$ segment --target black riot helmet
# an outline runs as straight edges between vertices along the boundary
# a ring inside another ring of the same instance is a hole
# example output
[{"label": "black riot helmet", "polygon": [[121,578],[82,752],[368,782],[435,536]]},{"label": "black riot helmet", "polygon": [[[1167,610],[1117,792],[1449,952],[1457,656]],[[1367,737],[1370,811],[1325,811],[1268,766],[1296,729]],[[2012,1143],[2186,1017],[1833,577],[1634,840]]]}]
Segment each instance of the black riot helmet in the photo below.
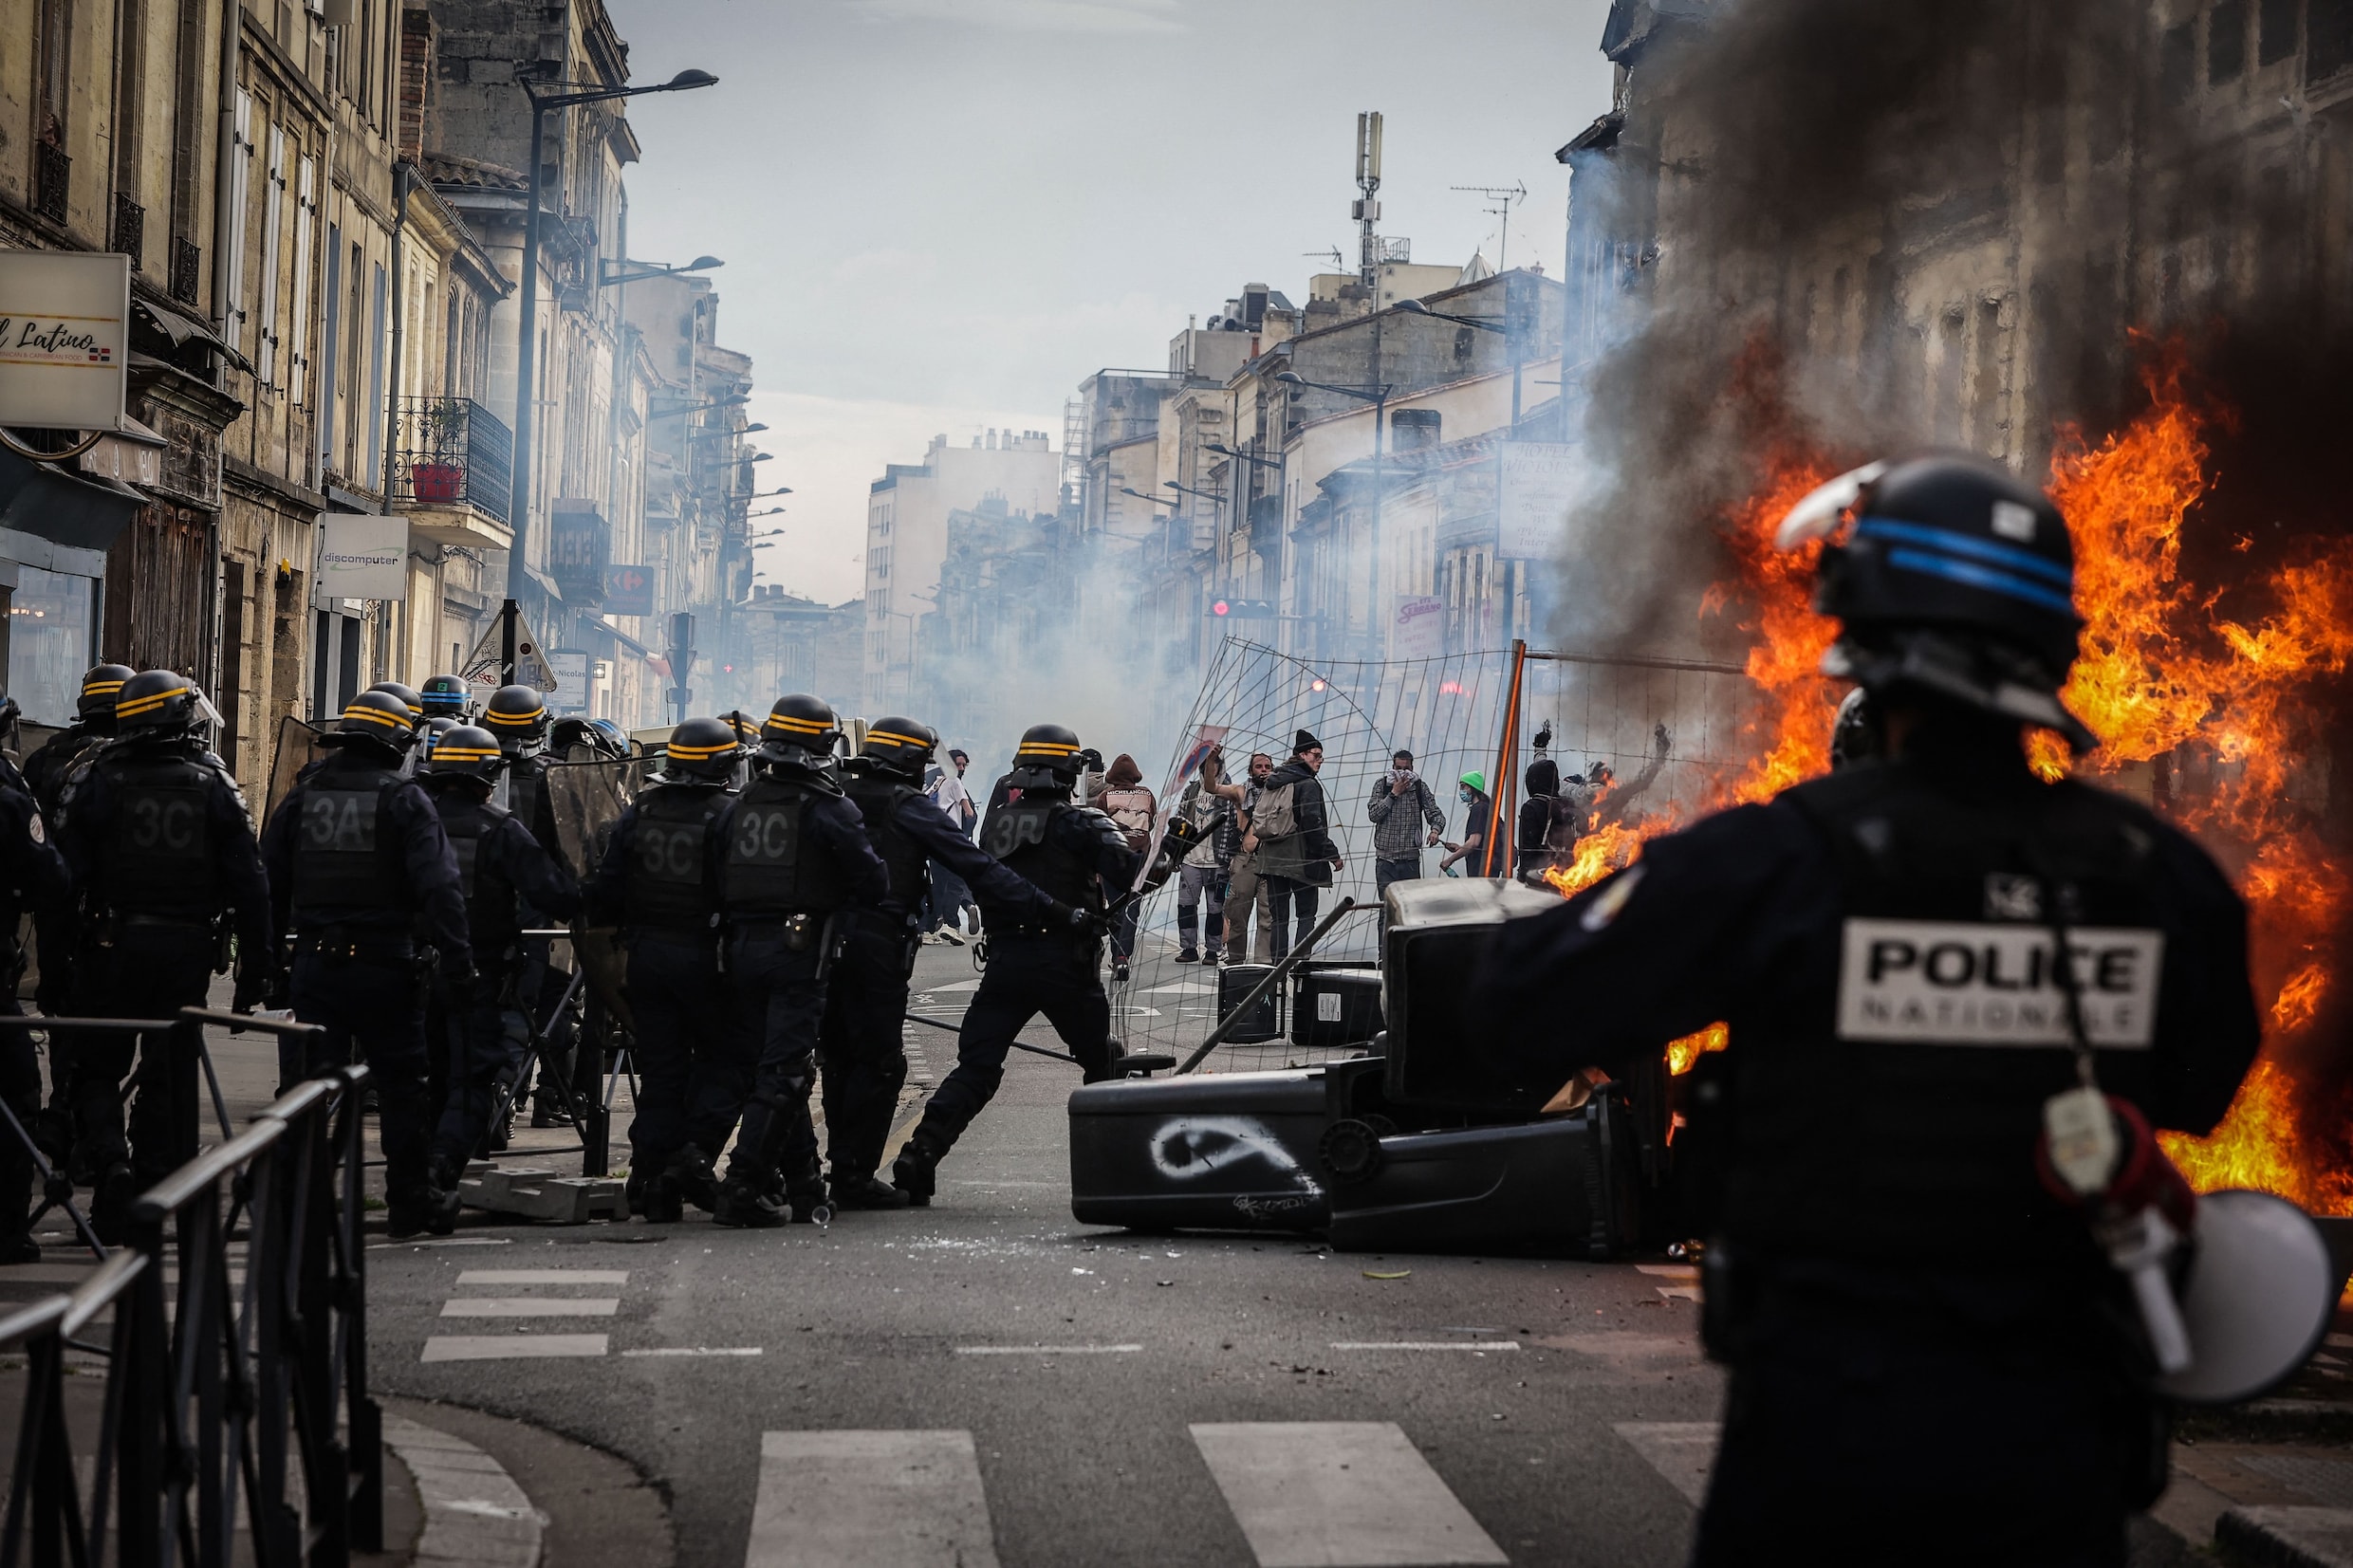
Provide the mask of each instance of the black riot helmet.
[{"label": "black riot helmet", "polygon": [[439,742],[452,730],[460,727],[460,721],[452,717],[429,714],[417,728],[419,766],[431,758]]},{"label": "black riot helmet", "polygon": [[428,713],[417,690],[396,681],[382,680],[373,684],[366,690],[385,693],[399,699],[408,711],[413,729],[420,725]]},{"label": "black riot helmet", "polygon": [[741,748],[735,730],[727,721],[709,717],[689,718],[675,728],[665,747],[664,775],[676,781],[720,785],[732,782]]},{"label": "black riot helmet", "polygon": [[123,735],[171,736],[186,733],[213,715],[210,706],[192,681],[173,670],[156,669],[136,673],[126,680],[116,697],[115,715],[117,732]]},{"label": "black riot helmet", "polygon": [[428,714],[462,719],[471,698],[466,683],[456,675],[442,673],[428,677],[418,692],[419,700]]},{"label": "black riot helmet", "polygon": [[[430,780],[461,778],[481,781],[486,786],[494,784],[504,759],[496,737],[482,728],[469,725],[453,725],[431,743],[431,751],[419,766],[420,775]],[[428,719],[428,725],[446,721]]]},{"label": "black riot helmet", "polygon": [[1068,790],[1074,787],[1084,766],[1078,736],[1071,729],[1056,724],[1041,724],[1027,729],[1019,743],[1009,782],[1012,787],[1039,791]]},{"label": "black riot helmet", "polygon": [[879,719],[868,729],[859,754],[878,766],[899,773],[918,783],[937,746],[937,734],[931,728],[903,717],[891,716]]},{"label": "black riot helmet", "polygon": [[483,726],[499,738],[502,748],[510,754],[531,750],[545,738],[549,721],[541,692],[524,683],[501,686],[491,696],[482,716]]},{"label": "black riot helmet", "polygon": [[137,673],[128,665],[102,663],[91,668],[83,676],[76,705],[77,717],[86,729],[99,733],[113,733],[115,728],[117,704],[123,685]]},{"label": "black riot helmet", "polygon": [[2073,604],[2073,551],[2066,521],[2047,495],[1997,465],[1966,454],[1935,452],[1865,466],[1828,483],[1801,502],[1782,523],[1777,542],[1785,548],[1831,535],[1850,509],[1854,522],[1842,538],[1823,547],[1815,606],[1843,622],[1842,635],[1823,662],[1825,673],[1853,680],[1879,697],[1899,689],[1932,694],[2062,733],[2078,751],[2097,745],[2096,737],[2062,705],[2058,695],[2077,654],[2083,621]]},{"label": "black riot helmet", "polygon": [[760,753],[764,760],[817,764],[830,755],[841,735],[839,722],[828,703],[806,693],[791,693],[777,699],[760,729],[762,742]]},{"label": "black riot helmet", "polygon": [[416,737],[406,707],[397,696],[384,692],[365,691],[354,696],[344,710],[333,731],[319,738],[322,746],[379,749],[397,762]]}]

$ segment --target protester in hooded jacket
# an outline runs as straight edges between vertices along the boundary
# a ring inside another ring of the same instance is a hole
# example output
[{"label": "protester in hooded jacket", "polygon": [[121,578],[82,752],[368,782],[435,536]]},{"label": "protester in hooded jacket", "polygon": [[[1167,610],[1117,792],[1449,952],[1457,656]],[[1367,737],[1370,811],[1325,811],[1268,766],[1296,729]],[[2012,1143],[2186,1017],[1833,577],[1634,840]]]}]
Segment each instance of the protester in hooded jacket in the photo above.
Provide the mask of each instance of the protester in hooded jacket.
[{"label": "protester in hooded jacket", "polygon": [[1519,807],[1514,843],[1513,874],[1524,880],[1538,876],[1549,861],[1550,826],[1561,786],[1559,765],[1548,757],[1540,757],[1529,764],[1525,778],[1527,797]]},{"label": "protester in hooded jacket", "polygon": [[[1107,815],[1121,830],[1132,853],[1142,854],[1150,844],[1158,812],[1157,797],[1141,781],[1140,769],[1129,753],[1115,756],[1090,803]],[[1116,914],[1109,936],[1115,980],[1126,980],[1136,942],[1138,908],[1131,902]],[[1112,890],[1115,898],[1126,889]]]},{"label": "protester in hooded jacket", "polygon": [[1326,798],[1317,777],[1324,763],[1324,745],[1305,729],[1295,732],[1292,757],[1269,774],[1261,790],[1244,849],[1255,853],[1257,867],[1268,886],[1273,917],[1271,956],[1278,961],[1292,949],[1291,911],[1296,910],[1298,938],[1305,938],[1314,928],[1321,891],[1344,863],[1330,835]]}]

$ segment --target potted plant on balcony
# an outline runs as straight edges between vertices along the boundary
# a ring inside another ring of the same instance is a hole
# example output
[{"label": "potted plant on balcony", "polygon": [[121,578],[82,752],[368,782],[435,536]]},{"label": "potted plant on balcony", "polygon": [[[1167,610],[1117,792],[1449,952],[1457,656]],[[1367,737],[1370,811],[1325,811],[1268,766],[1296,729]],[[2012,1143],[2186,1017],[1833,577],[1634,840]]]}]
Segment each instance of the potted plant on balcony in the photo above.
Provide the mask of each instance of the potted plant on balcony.
[{"label": "potted plant on balcony", "polygon": [[410,465],[411,494],[417,503],[454,503],[464,495],[466,472],[462,458],[466,438],[466,419],[462,406],[453,400],[434,399],[419,411],[419,434],[424,451],[412,458]]}]

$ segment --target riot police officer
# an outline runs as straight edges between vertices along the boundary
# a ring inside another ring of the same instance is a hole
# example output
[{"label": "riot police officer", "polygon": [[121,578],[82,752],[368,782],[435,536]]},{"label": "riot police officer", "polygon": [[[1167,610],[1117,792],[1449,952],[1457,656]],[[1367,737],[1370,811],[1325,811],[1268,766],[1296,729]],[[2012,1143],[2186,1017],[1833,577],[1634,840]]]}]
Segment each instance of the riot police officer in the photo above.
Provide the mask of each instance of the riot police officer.
[{"label": "riot police officer", "polygon": [[[151,669],[123,683],[117,706],[118,737],[73,775],[59,807],[57,839],[79,890],[73,1007],[82,1016],[164,1019],[205,1002],[213,972],[227,967],[227,925],[232,921],[238,957],[237,1005],[250,1008],[274,981],[269,891],[245,800],[221,761],[205,748],[211,708],[185,675]],[[135,1194],[195,1154],[200,1106],[198,1042],[193,1025],[165,1037],[90,1033],[78,1042],[70,1099],[77,1138],[86,1144],[98,1180],[91,1220],[102,1241],[119,1238]],[[121,1092],[136,1049],[139,1065],[126,1147]]]},{"label": "riot police officer", "polygon": [[419,932],[437,955],[444,984],[460,1003],[475,983],[458,866],[437,814],[420,787],[398,772],[414,733],[402,703],[384,692],[361,692],[347,706],[335,731],[321,740],[333,752],[311,776],[288,791],[265,828],[262,848],[279,929],[295,933],[289,1001],[299,1021],[325,1025],[324,1042],[311,1046],[310,1071],[324,1072],[348,1060],[355,1042],[375,1080],[387,1173],[388,1229],[397,1238],[448,1223],[447,1197],[431,1186],[423,1006],[426,972],[413,933]]},{"label": "riot police officer", "polygon": [[[23,777],[5,756],[0,754],[0,940],[9,943],[9,963],[0,966],[0,1012],[20,1017],[16,982],[22,971],[23,954],[12,946],[21,916],[28,910],[62,910],[67,903],[70,882],[65,863],[51,839],[40,809]],[[34,1163],[16,1136],[0,1133],[0,1265],[38,1262],[41,1254],[28,1230]],[[30,1134],[41,1107],[40,1076],[31,1034],[24,1029],[0,1030],[0,1093],[21,1127]],[[18,706],[12,698],[0,697],[0,729],[14,719]]]},{"label": "riot police officer", "polygon": [[2045,784],[2027,766],[2021,730],[2030,726],[2097,744],[2058,695],[2079,644],[2068,527],[2046,495],[1973,457],[1927,455],[1860,470],[1801,505],[1782,529],[1785,545],[1850,526],[1823,551],[1816,604],[1842,624],[1824,669],[1868,691],[1886,753],[1650,842],[1635,864],[1557,909],[1503,927],[1464,1005],[1502,1069],[1531,1084],[1656,1060],[1662,1043],[1720,1020],[1731,1025],[1716,1092],[1730,1094],[1705,1304],[1710,1350],[1732,1366],[1728,1415],[1695,1547],[1701,1564],[1779,1560],[1796,1540],[1812,1560],[2123,1563],[2125,1517],[2163,1486],[2164,1430],[2131,1295],[2080,1217],[2037,1180],[2037,1144],[2047,1104],[2076,1092],[2079,1052],[2103,1087],[2160,1127],[2204,1134],[2226,1110],[2259,1042],[2242,902],[2197,846],[2140,805],[2077,782]]},{"label": "riot police officer", "polygon": [[466,683],[455,674],[439,673],[427,678],[418,691],[419,700],[428,717],[448,718],[461,723],[467,721],[472,698]]},{"label": "riot police officer", "polygon": [[889,890],[878,906],[849,912],[847,936],[829,976],[818,1054],[831,1170],[830,1195],[834,1208],[893,1208],[906,1206],[907,1195],[876,1176],[908,1064],[901,1037],[929,864],[936,861],[975,888],[989,888],[996,905],[1033,925],[1068,926],[1071,912],[967,839],[919,788],[938,741],[934,729],[896,715],[880,719],[867,731],[859,755],[843,767],[844,787],[889,875]]},{"label": "riot police officer", "polygon": [[1133,881],[1142,860],[1109,817],[1070,802],[1084,764],[1075,732],[1050,723],[1028,729],[1020,742],[1002,804],[993,802],[981,829],[980,848],[1054,900],[1059,912],[1049,920],[1008,905],[985,884],[974,882],[990,938],[989,964],[959,1030],[957,1063],[926,1105],[921,1120],[893,1166],[893,1183],[917,1207],[930,1204],[937,1163],[997,1091],[1013,1039],[1042,1010],[1080,1062],[1089,1083],[1112,1075],[1109,1003],[1099,978],[1100,943],[1105,932],[1106,886],[1125,890]]},{"label": "riot police officer", "polygon": [[812,695],[789,694],[777,700],[764,723],[754,774],[722,818],[720,887],[729,984],[739,1037],[738,1067],[754,1062],[736,1146],[713,1215],[722,1225],[766,1227],[787,1223],[787,1201],[803,1215],[812,1214],[824,1196],[807,1112],[831,956],[843,935],[841,917],[849,907],[878,905],[889,893],[888,874],[866,836],[863,821],[828,767],[841,730],[829,706]]},{"label": "riot police officer", "polygon": [[[494,691],[482,716],[482,727],[497,736],[505,760],[505,807],[555,860],[565,861],[546,779],[554,760],[547,749],[550,720],[542,692],[527,684],[510,684]],[[569,1126],[571,1118],[553,1091],[549,1062],[569,1082],[576,1081],[570,1058],[578,1037],[568,1019],[544,1017],[540,1010],[548,1000],[552,952],[550,937],[524,937],[513,985],[517,1005],[545,1028],[539,1084],[531,1089],[532,1127]],[[551,917],[549,912],[533,909],[527,900],[520,913],[528,929],[544,928]]]},{"label": "riot police officer", "polygon": [[508,811],[490,802],[502,757],[495,737],[476,726],[454,726],[440,736],[417,774],[437,811],[458,868],[476,981],[461,994],[437,976],[428,1012],[428,1050],[447,1093],[434,1101],[439,1110],[431,1165],[434,1189],[454,1202],[457,1179],[488,1133],[498,1086],[514,1080],[528,1031],[508,990],[521,948],[519,898],[557,918],[569,919],[581,906],[577,884]]},{"label": "riot police officer", "polygon": [[136,674],[128,666],[102,662],[85,673],[76,701],[76,722],[52,736],[25,761],[22,776],[45,815],[53,819],[68,774],[74,764],[116,733],[116,710],[121,687]]},{"label": "riot police officer", "polygon": [[624,1191],[631,1210],[656,1221],[676,1221],[689,1195],[708,1208],[716,1203],[708,1156],[724,1145],[736,1115],[728,1074],[718,1085],[706,1084],[733,1044],[720,969],[716,858],[717,828],[741,751],[732,729],[715,718],[690,718],[672,730],[659,777],[623,811],[586,890],[589,919],[621,931],[638,1089],[631,1129],[631,1169]]}]

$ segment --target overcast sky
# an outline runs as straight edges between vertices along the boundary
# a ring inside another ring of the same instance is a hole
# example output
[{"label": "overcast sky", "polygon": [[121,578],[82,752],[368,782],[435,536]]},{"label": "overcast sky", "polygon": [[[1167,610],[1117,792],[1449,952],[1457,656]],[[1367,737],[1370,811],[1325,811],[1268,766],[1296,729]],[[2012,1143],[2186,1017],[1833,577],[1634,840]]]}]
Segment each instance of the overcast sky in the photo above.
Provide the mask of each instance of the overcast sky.
[{"label": "overcast sky", "polygon": [[1415,262],[1497,260],[1498,223],[1480,198],[1449,186],[1527,187],[1510,218],[1509,262],[1560,271],[1567,179],[1551,153],[1608,105],[1609,68],[1597,50],[1607,0],[607,0],[641,83],[696,65],[720,76],[718,87],[631,104],[645,160],[629,175],[632,254],[667,263],[717,254],[721,340],[754,358],[761,489],[790,486],[779,546],[760,552],[761,579],[830,602],[861,592],[865,494],[886,462],[917,462],[936,432],[961,445],[987,427],[1047,430],[1060,448],[1064,399],[1101,366],[1164,367],[1169,338],[1254,280],[1302,299],[1318,251],[1356,252],[1349,218],[1357,111],[1384,112],[1383,233],[1411,238]]}]

